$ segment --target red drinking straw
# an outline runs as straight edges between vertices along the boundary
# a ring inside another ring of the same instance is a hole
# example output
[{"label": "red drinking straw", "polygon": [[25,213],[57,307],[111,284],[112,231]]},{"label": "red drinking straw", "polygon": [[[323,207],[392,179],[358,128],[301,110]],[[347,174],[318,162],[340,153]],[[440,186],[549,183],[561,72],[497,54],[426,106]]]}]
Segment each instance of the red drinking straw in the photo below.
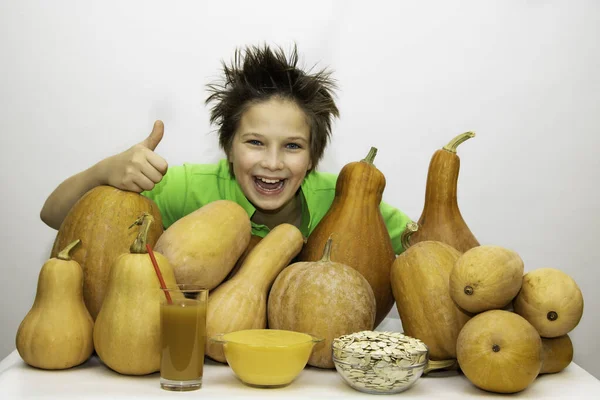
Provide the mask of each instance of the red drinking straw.
[{"label": "red drinking straw", "polygon": [[161,287],[163,290],[167,299],[168,303],[168,304],[172,304],[172,300],[170,294],[166,288],[166,286],[159,267],[151,247],[149,244],[146,244],[146,248],[150,257],[151,261],[153,265],[159,280]]}]

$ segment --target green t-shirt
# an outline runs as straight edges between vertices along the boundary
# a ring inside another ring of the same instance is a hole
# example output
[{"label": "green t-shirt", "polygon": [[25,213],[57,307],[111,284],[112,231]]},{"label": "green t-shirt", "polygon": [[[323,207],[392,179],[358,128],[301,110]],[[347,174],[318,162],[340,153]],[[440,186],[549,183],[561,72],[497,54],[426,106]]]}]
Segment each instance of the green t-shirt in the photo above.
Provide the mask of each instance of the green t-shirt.
[{"label": "green t-shirt", "polygon": [[[170,167],[161,181],[150,191],[141,193],[155,202],[160,210],[165,229],[181,218],[191,213],[204,205],[217,200],[228,200],[233,201],[243,207],[251,218],[255,211],[255,207],[250,203],[243,193],[237,181],[231,177],[227,160],[223,159],[216,164],[186,164],[179,166]],[[302,223],[300,229],[301,233],[306,237],[311,233],[330,208],[334,198],[337,175],[328,173],[314,171],[306,176],[301,186],[302,194]],[[380,208],[391,238],[395,253],[399,254],[404,250],[401,243],[401,236],[410,218],[400,211],[382,201]],[[269,227],[252,222],[252,233],[263,238],[269,231]]]}]

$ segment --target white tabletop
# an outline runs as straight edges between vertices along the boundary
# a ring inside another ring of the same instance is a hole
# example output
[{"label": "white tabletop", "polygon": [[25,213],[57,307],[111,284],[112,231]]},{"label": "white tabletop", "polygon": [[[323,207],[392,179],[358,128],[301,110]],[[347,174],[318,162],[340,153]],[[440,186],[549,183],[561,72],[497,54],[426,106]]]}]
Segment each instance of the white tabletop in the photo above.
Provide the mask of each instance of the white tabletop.
[{"label": "white tabletop", "polygon": [[[228,366],[207,360],[205,365],[203,387],[197,391],[178,393],[168,392],[159,387],[159,373],[138,377],[120,375],[105,367],[97,357],[93,357],[82,365],[68,370],[56,371],[39,370],[26,365],[15,350],[6,358],[0,362],[0,399],[108,399],[127,399],[142,398],[146,399],[219,398],[282,398],[288,399],[345,398],[374,398],[370,395],[359,392],[349,387],[334,370],[325,370],[309,367],[302,371],[298,378],[286,387],[274,389],[260,389],[247,386],[239,381]],[[525,390],[510,397],[529,399],[557,398],[562,399],[600,399],[600,381],[577,365],[573,363],[560,373],[540,376]],[[453,372],[436,376],[430,375],[420,378],[412,388],[397,395],[406,398],[441,398],[454,399],[495,397],[499,395],[478,390],[463,376]],[[377,330],[393,330],[397,321],[386,320]]]}]

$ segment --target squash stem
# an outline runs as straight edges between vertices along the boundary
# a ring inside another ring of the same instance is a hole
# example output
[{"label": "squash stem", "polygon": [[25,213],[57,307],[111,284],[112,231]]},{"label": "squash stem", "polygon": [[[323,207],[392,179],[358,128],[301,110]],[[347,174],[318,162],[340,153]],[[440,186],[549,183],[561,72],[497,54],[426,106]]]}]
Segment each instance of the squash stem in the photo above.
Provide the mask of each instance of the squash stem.
[{"label": "squash stem", "polygon": [[433,361],[435,360],[429,360],[423,372],[425,375],[432,371],[444,369],[448,369],[457,366],[457,360],[453,359],[449,359],[447,360],[439,360]]},{"label": "squash stem", "polygon": [[72,242],[68,245],[61,251],[58,253],[57,258],[61,260],[70,261],[71,259],[69,252],[78,244],[80,243],[80,239],[76,239],[76,240]]},{"label": "squash stem", "polygon": [[411,246],[410,241],[410,236],[417,231],[419,227],[418,223],[414,222],[415,221],[410,221],[406,226],[401,236],[401,243],[404,249],[405,250],[406,250]]},{"label": "squash stem", "polygon": [[457,152],[457,148],[460,144],[469,139],[475,136],[474,132],[469,131],[461,134],[452,139],[447,145],[443,147],[443,149],[452,153],[456,153]]},{"label": "squash stem", "polygon": [[153,216],[147,213],[143,213],[130,227],[130,228],[136,225],[140,226],[138,234],[134,242],[130,247],[130,253],[135,254],[147,254],[147,250],[146,246],[148,234],[150,226],[154,221]]},{"label": "squash stem", "polygon": [[372,146],[367,156],[362,160],[360,161],[365,162],[371,164],[373,164],[375,158],[377,154],[377,148],[373,147]]},{"label": "squash stem", "polygon": [[330,235],[326,243],[324,248],[323,255],[320,261],[325,262],[330,262],[330,256],[332,239],[331,235]]}]

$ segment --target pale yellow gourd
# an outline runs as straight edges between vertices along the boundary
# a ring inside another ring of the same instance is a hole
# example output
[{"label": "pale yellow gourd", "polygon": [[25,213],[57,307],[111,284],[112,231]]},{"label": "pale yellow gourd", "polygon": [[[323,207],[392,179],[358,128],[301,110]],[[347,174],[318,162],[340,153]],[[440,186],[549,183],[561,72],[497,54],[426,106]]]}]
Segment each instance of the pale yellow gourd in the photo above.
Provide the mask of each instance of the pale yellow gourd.
[{"label": "pale yellow gourd", "polygon": [[513,393],[521,391],[531,384],[539,374],[542,364],[542,344],[540,336],[534,327],[526,320],[517,314],[502,310],[490,310],[479,314],[468,321],[460,332],[457,342],[457,356],[460,368],[468,379],[476,386],[484,390],[499,393]]},{"label": "pale yellow gourd", "polygon": [[81,266],[69,257],[69,252],[80,242],[77,238],[59,253],[56,258],[52,258],[45,262],[39,274],[36,296],[32,307],[19,326],[16,337],[16,346],[20,356],[28,364],[38,368],[54,370],[70,368],[85,362],[91,355],[94,349],[92,340],[93,320],[85,305],[83,298],[83,272]]},{"label": "pale yellow gourd", "polygon": [[156,243],[155,250],[163,255],[169,260],[179,284],[193,284],[211,290],[218,286],[230,273],[238,260],[248,246],[251,238],[251,226],[249,217],[245,209],[233,201],[225,200],[217,200],[209,203],[173,223],[160,237]]},{"label": "pale yellow gourd", "polygon": [[[302,249],[304,239],[299,229],[292,225],[285,223],[275,227],[252,249],[235,275],[210,292],[207,308],[207,337],[211,338],[217,335],[247,329],[264,329],[267,325],[267,298],[271,286],[278,275]],[[220,362],[226,361],[222,345],[208,340],[206,344],[206,354],[213,359]]]},{"label": "pale yellow gourd", "polygon": [[504,308],[512,301],[519,291],[523,280],[524,264],[519,255],[514,251],[500,246],[482,245],[470,249],[460,256],[450,273],[449,288],[452,299],[463,309],[472,313],[479,313],[487,310]]},{"label": "pale yellow gourd", "polygon": [[568,275],[562,271],[554,268],[539,268],[524,275],[521,289],[513,304],[515,312],[527,319],[538,331],[542,337],[551,338],[564,335],[571,331],[578,325],[583,313],[584,303],[582,293],[576,282]]},{"label": "pale yellow gourd", "polygon": [[556,373],[561,371],[567,367],[573,360],[574,350],[572,342],[568,334],[554,338],[542,338],[543,352],[543,362],[540,374]]},{"label": "pale yellow gourd", "polygon": [[[142,225],[138,237],[131,247],[130,252],[120,255],[111,267],[106,295],[95,323],[93,336],[96,351],[100,359],[110,368],[122,374],[131,375],[144,375],[159,371],[161,351],[160,312],[160,302],[164,294],[160,289],[160,283],[150,257],[146,249],[146,235],[153,218],[145,213],[136,223]],[[161,253],[153,252],[167,287],[176,285],[174,273],[167,259]]]},{"label": "pale yellow gourd", "polygon": [[332,244],[332,238],[328,238],[321,260],[312,262],[298,262],[291,265],[279,274],[270,292],[268,302],[268,323],[270,328],[293,331],[311,334],[325,340],[316,345],[308,361],[309,365],[322,368],[334,368],[332,353],[332,343],[335,338],[351,333],[373,329],[377,310],[375,297],[369,282],[356,270],[341,263],[330,261],[330,251]]}]

